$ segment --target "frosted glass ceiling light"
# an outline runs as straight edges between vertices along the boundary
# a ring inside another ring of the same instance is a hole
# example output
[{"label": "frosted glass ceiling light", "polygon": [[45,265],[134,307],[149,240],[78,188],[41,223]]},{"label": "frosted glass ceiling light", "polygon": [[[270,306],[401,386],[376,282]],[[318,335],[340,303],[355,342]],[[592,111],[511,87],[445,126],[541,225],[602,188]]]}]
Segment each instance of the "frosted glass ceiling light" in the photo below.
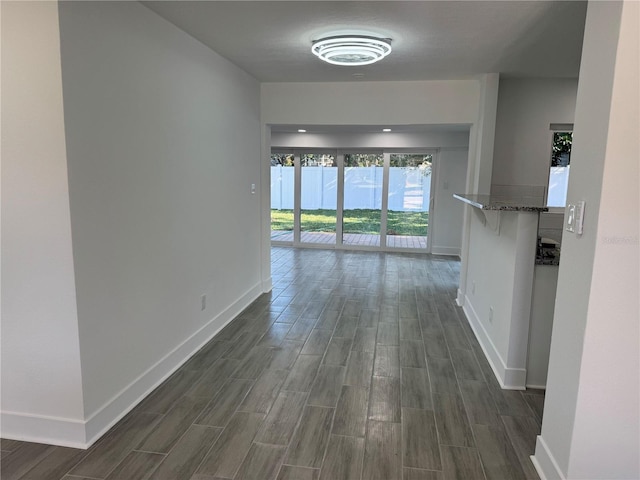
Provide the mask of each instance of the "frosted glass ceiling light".
[{"label": "frosted glass ceiling light", "polygon": [[368,65],[377,62],[391,53],[391,39],[362,35],[340,35],[336,36],[326,37],[313,42],[312,47],[312,53],[330,64],[346,66],[357,66]]}]

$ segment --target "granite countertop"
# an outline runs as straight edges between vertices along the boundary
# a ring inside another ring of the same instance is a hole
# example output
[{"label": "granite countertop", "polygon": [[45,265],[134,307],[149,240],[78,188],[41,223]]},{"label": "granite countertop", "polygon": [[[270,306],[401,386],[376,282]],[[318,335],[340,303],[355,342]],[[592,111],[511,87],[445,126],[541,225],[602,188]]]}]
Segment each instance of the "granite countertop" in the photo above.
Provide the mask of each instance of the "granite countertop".
[{"label": "granite countertop", "polygon": [[536,212],[546,212],[550,209],[544,204],[544,198],[540,197],[518,196],[476,195],[478,194],[454,194],[453,197],[482,210],[509,211]]}]

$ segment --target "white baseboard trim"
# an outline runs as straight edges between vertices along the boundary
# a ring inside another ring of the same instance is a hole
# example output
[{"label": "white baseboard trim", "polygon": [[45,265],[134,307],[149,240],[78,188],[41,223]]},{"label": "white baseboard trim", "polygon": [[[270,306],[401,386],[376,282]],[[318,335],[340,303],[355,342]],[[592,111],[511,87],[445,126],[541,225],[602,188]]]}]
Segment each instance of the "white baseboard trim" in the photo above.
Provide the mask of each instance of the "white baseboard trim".
[{"label": "white baseboard trim", "polygon": [[536,442],[536,447],[535,454],[530,457],[533,464],[541,480],[566,480],[566,478],[562,472],[555,459],[544,440],[541,436],[538,436]]},{"label": "white baseboard trim", "polygon": [[87,437],[89,446],[98,439],[134,407],[140,402],[189,359],[262,293],[261,283],[258,283],[183,342],[120,392],[87,419]]},{"label": "white baseboard trim", "polygon": [[436,246],[431,246],[431,254],[436,255],[450,256],[454,256],[461,257],[461,247]]},{"label": "white baseboard trim", "polygon": [[240,297],[175,348],[114,396],[84,421],[80,420],[63,419],[11,412],[2,412],[2,438],[50,444],[84,449],[88,448],[198,351],[222,329],[257,298],[262,294],[262,282],[258,282]]},{"label": "white baseboard trim", "polygon": [[464,299],[463,310],[472,329],[502,389],[513,390],[525,390],[526,378],[526,369],[514,368],[508,367],[488,334],[468,297],[465,295]]},{"label": "white baseboard trim", "polygon": [[80,420],[12,412],[7,411],[1,413],[1,437],[5,439],[47,444],[83,449],[87,448],[85,433],[85,422]]},{"label": "white baseboard trim", "polygon": [[270,292],[273,288],[272,277],[270,277],[267,279],[262,281],[262,293],[266,293]]},{"label": "white baseboard trim", "polygon": [[532,384],[527,383],[526,386],[527,389],[533,389],[542,390],[546,390],[546,384],[542,385]]},{"label": "white baseboard trim", "polygon": [[463,291],[458,288],[457,291],[456,301],[456,305],[460,307],[464,307],[465,301],[465,295]]}]

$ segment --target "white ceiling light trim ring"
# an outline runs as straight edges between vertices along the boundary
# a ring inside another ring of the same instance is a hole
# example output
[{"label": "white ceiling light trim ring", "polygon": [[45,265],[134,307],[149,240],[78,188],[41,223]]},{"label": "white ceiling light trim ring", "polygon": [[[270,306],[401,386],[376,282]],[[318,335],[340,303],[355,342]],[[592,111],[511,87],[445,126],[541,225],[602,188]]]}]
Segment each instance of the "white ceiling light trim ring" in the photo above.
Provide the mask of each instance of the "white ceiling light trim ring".
[{"label": "white ceiling light trim ring", "polygon": [[326,37],[313,42],[311,50],[314,55],[331,64],[345,66],[359,66],[372,64],[380,60],[390,54],[392,50],[391,43],[391,39],[364,35],[340,35],[334,36]]}]

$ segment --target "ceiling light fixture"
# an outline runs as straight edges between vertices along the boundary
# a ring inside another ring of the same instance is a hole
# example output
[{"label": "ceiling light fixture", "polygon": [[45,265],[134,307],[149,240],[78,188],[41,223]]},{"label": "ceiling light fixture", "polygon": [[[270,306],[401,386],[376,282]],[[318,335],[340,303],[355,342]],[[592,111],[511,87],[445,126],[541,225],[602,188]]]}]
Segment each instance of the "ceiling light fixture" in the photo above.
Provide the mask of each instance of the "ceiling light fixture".
[{"label": "ceiling light fixture", "polygon": [[382,131],[385,132],[390,132],[392,131],[391,128],[383,128]]},{"label": "ceiling light fixture", "polygon": [[305,133],[308,131],[304,129],[298,129],[298,131],[297,129],[298,133]]},{"label": "ceiling light fixture", "polygon": [[312,53],[321,59],[331,64],[345,66],[357,66],[368,65],[377,62],[391,53],[391,39],[387,38],[381,38],[365,35],[337,35],[323,38],[313,42],[312,47]]}]

